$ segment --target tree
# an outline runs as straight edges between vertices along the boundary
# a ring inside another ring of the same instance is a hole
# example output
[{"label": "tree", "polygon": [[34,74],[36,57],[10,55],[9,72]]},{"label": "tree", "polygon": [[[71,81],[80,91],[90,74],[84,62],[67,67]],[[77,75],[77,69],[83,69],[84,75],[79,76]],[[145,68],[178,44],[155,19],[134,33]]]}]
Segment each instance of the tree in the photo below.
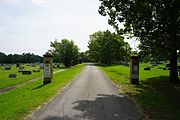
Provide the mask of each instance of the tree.
[{"label": "tree", "polygon": [[0,53],[0,63],[5,63],[6,54],[5,54],[1,52]]},{"label": "tree", "polygon": [[53,55],[54,55],[55,59],[58,60],[58,61],[63,63],[66,67],[71,67],[69,66],[74,65],[78,63],[79,48],[75,45],[73,41],[69,41],[68,39],[62,39],[61,42],[58,42],[56,39],[53,43],[52,41],[50,46],[54,49],[51,50]]},{"label": "tree", "polygon": [[[171,82],[179,82],[178,78],[177,69],[177,52],[180,48],[180,39],[179,41],[180,35],[180,0],[100,0],[101,4],[99,8],[99,13],[104,16],[108,15],[109,17],[109,24],[113,26],[114,26],[118,33],[125,34],[132,34],[136,37],[138,37],[140,41],[140,45],[139,47],[141,50],[156,56],[164,54],[169,57],[170,63],[170,76],[169,78]],[[119,29],[119,23],[124,23],[124,27],[123,29]]]},{"label": "tree", "polygon": [[104,32],[100,31],[96,32],[91,35],[90,34],[90,39],[88,45],[89,43],[88,49],[89,47],[89,53],[92,60],[96,62],[99,62],[107,64],[117,63],[121,61],[126,60],[129,58],[130,52],[130,48],[128,44],[123,41],[123,37],[111,32],[107,30],[107,31]]},{"label": "tree", "polygon": [[79,62],[81,63],[86,62],[90,62],[88,52],[87,51],[85,52],[81,52],[79,55]]}]

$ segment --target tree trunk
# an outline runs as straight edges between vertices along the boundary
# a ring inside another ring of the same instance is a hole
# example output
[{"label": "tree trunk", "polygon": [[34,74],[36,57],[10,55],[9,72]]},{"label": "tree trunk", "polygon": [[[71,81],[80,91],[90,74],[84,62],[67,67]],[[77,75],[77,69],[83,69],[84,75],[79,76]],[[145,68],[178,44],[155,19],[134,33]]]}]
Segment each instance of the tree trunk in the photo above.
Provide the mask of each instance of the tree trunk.
[{"label": "tree trunk", "polygon": [[170,82],[177,83],[179,83],[177,69],[177,53],[176,49],[174,49],[170,51],[170,74],[169,78]]},{"label": "tree trunk", "polygon": [[169,9],[170,24],[169,25],[169,39],[170,37],[169,41],[170,49],[169,48],[170,52],[170,74],[169,78],[170,82],[177,83],[179,83],[178,75],[177,70],[177,47],[178,49],[177,45],[178,41],[177,43],[177,35],[178,31],[177,27],[178,23],[177,25],[178,13],[177,8],[178,8],[177,4],[177,0],[173,0],[175,1],[173,2],[171,7]]}]

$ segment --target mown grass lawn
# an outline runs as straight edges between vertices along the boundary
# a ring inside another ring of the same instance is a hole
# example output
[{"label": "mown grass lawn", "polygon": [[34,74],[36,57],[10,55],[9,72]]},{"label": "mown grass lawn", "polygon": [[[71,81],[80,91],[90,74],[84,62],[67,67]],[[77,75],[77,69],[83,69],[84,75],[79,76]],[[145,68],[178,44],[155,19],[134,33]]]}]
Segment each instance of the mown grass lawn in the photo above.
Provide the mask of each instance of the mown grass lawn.
[{"label": "mown grass lawn", "polygon": [[31,83],[30,83],[22,87],[3,94],[0,94],[0,120],[19,120],[23,119],[34,110],[39,106],[46,102],[51,98],[57,94],[59,90],[63,88],[80,73],[84,66],[84,65],[81,64],[71,68],[69,68],[66,70],[58,73],[54,75],[54,77],[52,83],[45,85],[42,84],[43,80],[44,79]]},{"label": "mown grass lawn", "polygon": [[102,66],[99,67],[109,76],[109,78],[112,80],[117,84],[118,84],[125,94],[129,95],[130,96],[135,100],[142,110],[144,114],[144,117],[148,117],[148,119],[157,120],[180,120],[180,85],[174,84],[170,84],[168,80],[169,70],[166,70],[158,69],[158,66],[156,66],[149,71],[145,71],[143,68],[150,65],[146,64],[141,64],[140,67],[140,85],[131,85],[129,79],[130,71],[129,67],[124,66],[120,65]]},{"label": "mown grass lawn", "polygon": [[[5,67],[3,66],[4,67],[0,67],[0,89],[2,89],[6,87],[14,85],[30,80],[35,78],[40,77],[43,75],[43,69],[40,69],[40,72],[32,72],[32,74],[30,75],[22,75],[22,73],[20,72],[18,72],[18,68],[17,68],[14,66],[13,65],[11,70],[4,70]],[[34,67],[30,66],[28,66],[24,65],[26,71],[27,70],[36,70],[40,67],[38,66]],[[17,78],[11,78],[7,77],[10,75],[9,74],[17,74]],[[59,69],[57,68],[55,69],[53,70],[55,71]]]}]

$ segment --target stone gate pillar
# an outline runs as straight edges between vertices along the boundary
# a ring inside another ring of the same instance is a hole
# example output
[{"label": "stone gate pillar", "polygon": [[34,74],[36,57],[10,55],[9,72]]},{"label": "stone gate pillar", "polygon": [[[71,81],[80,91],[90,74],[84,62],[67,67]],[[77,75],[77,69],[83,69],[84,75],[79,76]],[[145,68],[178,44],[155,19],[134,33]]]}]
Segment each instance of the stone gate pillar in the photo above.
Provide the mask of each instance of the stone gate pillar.
[{"label": "stone gate pillar", "polygon": [[51,81],[53,78],[53,56],[51,54],[47,53],[42,56],[44,56],[43,60],[44,66],[44,81],[43,82],[44,84],[51,83]]},{"label": "stone gate pillar", "polygon": [[131,84],[139,84],[139,57],[137,56],[131,56],[131,58],[130,63],[131,61],[130,70],[130,80]]}]

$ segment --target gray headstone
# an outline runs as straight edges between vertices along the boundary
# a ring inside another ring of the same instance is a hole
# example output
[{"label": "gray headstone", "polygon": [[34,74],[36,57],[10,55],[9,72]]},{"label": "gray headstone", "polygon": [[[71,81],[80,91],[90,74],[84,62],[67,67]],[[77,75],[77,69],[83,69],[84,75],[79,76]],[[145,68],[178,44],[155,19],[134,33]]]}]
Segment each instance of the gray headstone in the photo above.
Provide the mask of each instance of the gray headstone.
[{"label": "gray headstone", "polygon": [[151,70],[151,67],[145,67],[144,70]]},{"label": "gray headstone", "polygon": [[163,70],[166,70],[166,68],[163,68]]},{"label": "gray headstone", "polygon": [[24,68],[24,66],[19,66],[19,70],[23,70]]},{"label": "gray headstone", "polygon": [[16,67],[19,67],[21,65],[18,63],[17,62]]},{"label": "gray headstone", "polygon": [[40,72],[40,70],[33,70],[33,72]]},{"label": "gray headstone", "polygon": [[5,67],[5,70],[11,70],[11,67]]},{"label": "gray headstone", "polygon": [[23,72],[22,70],[22,75],[31,75],[32,73],[32,71],[24,70]]},{"label": "gray headstone", "polygon": [[44,64],[42,63],[40,64],[39,65],[40,69],[43,69],[44,68]]},{"label": "gray headstone", "polygon": [[17,76],[17,74],[9,74],[9,76],[7,77],[12,78],[16,78]]},{"label": "gray headstone", "polygon": [[36,64],[32,64],[32,67],[36,67]]}]

